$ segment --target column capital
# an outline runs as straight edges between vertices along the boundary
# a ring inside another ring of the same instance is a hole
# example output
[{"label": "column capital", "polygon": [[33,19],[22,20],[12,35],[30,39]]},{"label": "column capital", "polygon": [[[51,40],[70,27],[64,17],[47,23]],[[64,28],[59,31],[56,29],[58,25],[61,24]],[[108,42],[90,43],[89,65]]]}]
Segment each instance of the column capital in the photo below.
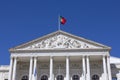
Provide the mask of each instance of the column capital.
[{"label": "column capital", "polygon": [[32,58],[36,59],[39,58],[35,56]]},{"label": "column capital", "polygon": [[83,55],[82,58],[85,58],[87,56]]},{"label": "column capital", "polygon": [[110,58],[110,55],[108,55],[107,58]]},{"label": "column capital", "polygon": [[11,56],[10,59],[13,59],[15,57]]},{"label": "column capital", "polygon": [[33,57],[30,57],[29,59],[30,61],[33,60]]},{"label": "column capital", "polygon": [[90,56],[91,55],[87,55],[86,58],[89,58]]},{"label": "column capital", "polygon": [[104,57],[107,55],[102,55]]},{"label": "column capital", "polygon": [[28,58],[33,58],[35,56],[31,56]]},{"label": "column capital", "polygon": [[14,61],[15,59],[17,62],[18,58],[19,57],[14,57]]},{"label": "column capital", "polygon": [[102,55],[103,57],[107,57],[109,55]]},{"label": "column capital", "polygon": [[50,56],[50,58],[53,58],[53,56]]},{"label": "column capital", "polygon": [[71,56],[66,56],[66,58],[69,58]]}]

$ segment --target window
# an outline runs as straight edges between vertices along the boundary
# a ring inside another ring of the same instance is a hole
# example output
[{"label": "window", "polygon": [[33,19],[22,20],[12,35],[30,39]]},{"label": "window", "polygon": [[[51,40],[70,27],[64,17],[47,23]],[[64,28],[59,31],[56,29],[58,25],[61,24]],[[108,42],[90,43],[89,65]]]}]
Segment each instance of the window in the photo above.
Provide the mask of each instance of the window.
[{"label": "window", "polygon": [[44,74],[41,78],[41,80],[48,80],[48,77],[45,75]]},{"label": "window", "polygon": [[28,76],[24,75],[26,76],[23,76],[21,80],[28,80]]},{"label": "window", "polygon": [[99,76],[97,75],[93,75],[92,78],[92,80],[99,80]]},{"label": "window", "polygon": [[57,78],[57,80],[64,80],[64,77],[62,75],[58,75]]},{"label": "window", "polygon": [[117,80],[117,78],[116,77],[112,77],[112,80]]},{"label": "window", "polygon": [[73,75],[72,80],[79,80],[79,76],[77,75]]},{"label": "window", "polygon": [[9,79],[5,79],[3,80],[7,80]]}]

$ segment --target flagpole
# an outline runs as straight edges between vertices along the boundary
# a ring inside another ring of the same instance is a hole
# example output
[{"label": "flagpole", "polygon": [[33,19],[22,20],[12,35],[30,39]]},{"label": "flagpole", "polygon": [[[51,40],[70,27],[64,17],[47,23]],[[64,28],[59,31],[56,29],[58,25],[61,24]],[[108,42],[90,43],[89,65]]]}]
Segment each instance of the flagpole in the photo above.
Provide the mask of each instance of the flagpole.
[{"label": "flagpole", "polygon": [[60,30],[60,15],[58,15],[58,30]]}]

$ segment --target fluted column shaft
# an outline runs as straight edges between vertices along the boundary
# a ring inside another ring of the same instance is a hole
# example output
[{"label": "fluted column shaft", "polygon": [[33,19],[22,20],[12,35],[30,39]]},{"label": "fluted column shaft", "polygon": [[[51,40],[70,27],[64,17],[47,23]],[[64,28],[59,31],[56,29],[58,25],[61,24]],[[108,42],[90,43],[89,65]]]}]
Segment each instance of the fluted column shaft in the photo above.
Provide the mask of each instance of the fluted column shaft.
[{"label": "fluted column shaft", "polygon": [[16,70],[17,62],[17,58],[15,56],[14,60],[13,71],[13,75],[12,80],[16,80]]},{"label": "fluted column shaft", "polygon": [[86,57],[87,67],[87,80],[90,80],[90,65],[89,56]]},{"label": "fluted column shaft", "polygon": [[8,80],[11,80],[12,79],[12,75],[13,67],[13,57],[11,57],[10,64],[9,75],[9,76]]},{"label": "fluted column shaft", "polygon": [[53,80],[53,57],[50,57],[50,80]]},{"label": "fluted column shaft", "polygon": [[69,80],[69,57],[67,55],[66,60],[66,80]]},{"label": "fluted column shaft", "polygon": [[106,58],[107,57],[103,56],[103,67],[104,79],[107,80],[107,75],[106,62]]},{"label": "fluted column shaft", "polygon": [[33,63],[33,57],[31,57],[30,60],[29,73],[29,80],[32,80],[32,75]]},{"label": "fluted column shaft", "polygon": [[107,63],[108,75],[109,80],[112,80],[111,73],[110,60],[110,56],[107,56]]},{"label": "fluted column shaft", "polygon": [[31,79],[36,80],[37,80],[37,59],[38,58],[34,57],[34,61],[33,74],[33,78]]},{"label": "fluted column shaft", "polygon": [[85,56],[82,57],[82,61],[83,69],[82,67],[83,71],[83,80],[86,80],[86,69],[85,60]]}]

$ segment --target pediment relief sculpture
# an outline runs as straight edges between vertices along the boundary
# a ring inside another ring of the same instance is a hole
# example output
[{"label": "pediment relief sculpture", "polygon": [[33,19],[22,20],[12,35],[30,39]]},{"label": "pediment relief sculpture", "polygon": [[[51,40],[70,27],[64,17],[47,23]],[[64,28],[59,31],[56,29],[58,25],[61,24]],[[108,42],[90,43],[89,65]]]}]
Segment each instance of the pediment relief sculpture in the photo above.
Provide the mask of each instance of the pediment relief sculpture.
[{"label": "pediment relief sculpture", "polygon": [[71,38],[63,35],[56,35],[54,36],[49,38],[41,41],[38,43],[32,45],[25,48],[23,49],[48,49],[61,48],[67,49],[76,48],[98,48],[95,46],[93,46],[84,42]]}]

